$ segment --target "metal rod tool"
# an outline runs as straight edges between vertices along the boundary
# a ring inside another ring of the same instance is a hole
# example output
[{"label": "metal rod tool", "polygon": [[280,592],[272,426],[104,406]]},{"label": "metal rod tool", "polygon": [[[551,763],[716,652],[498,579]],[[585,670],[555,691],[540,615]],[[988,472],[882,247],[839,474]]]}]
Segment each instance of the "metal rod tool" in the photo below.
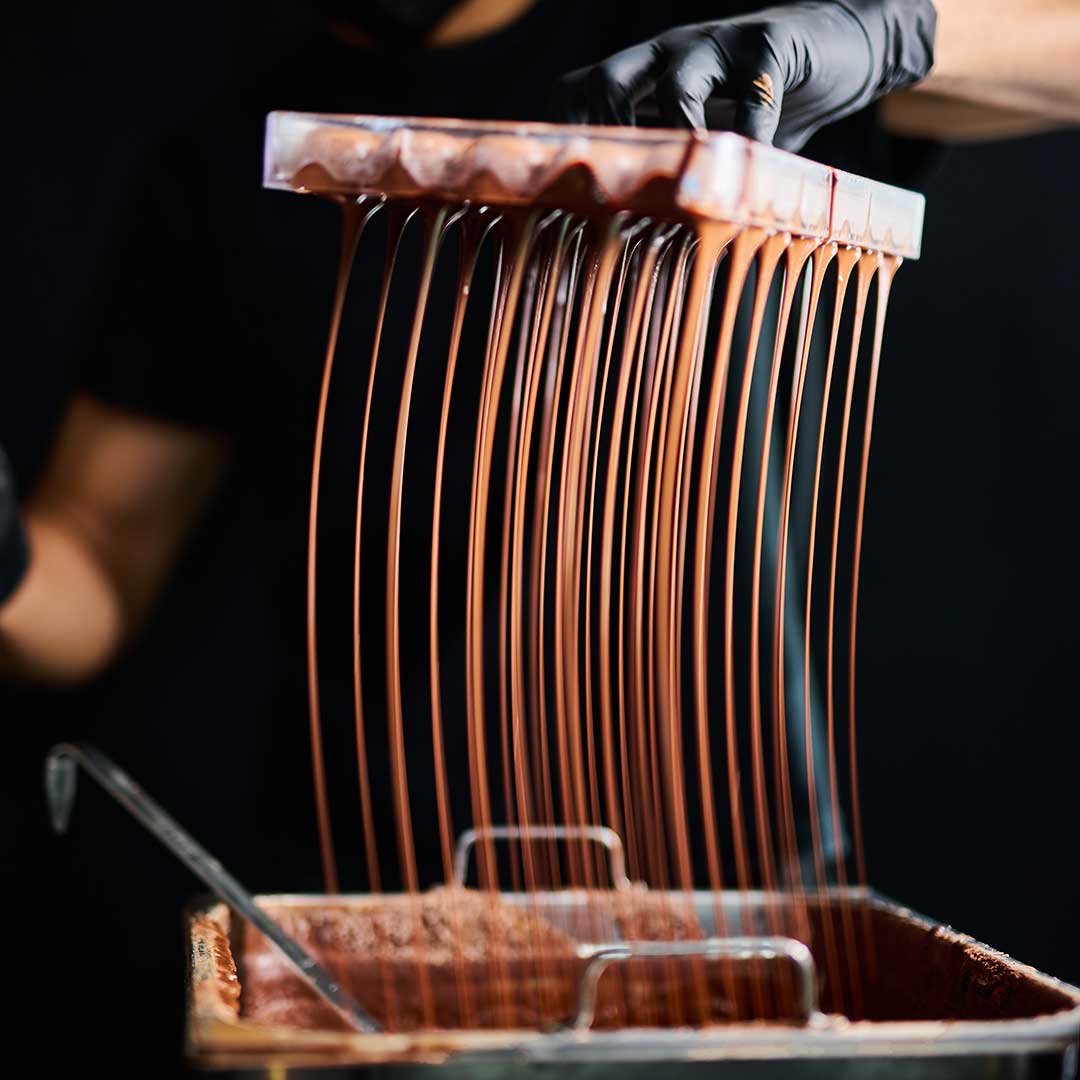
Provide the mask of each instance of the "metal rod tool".
[{"label": "metal rod tool", "polygon": [[53,829],[59,836],[67,832],[77,788],[77,769],[79,765],[160,841],[222,900],[277,947],[311,988],[355,1029],[364,1033],[381,1032],[381,1027],[365,1009],[340,987],[325,969],[257,905],[250,893],[208,852],[200,845],[103,752],[90,745],[62,743],[51,748],[45,760],[44,785]]}]

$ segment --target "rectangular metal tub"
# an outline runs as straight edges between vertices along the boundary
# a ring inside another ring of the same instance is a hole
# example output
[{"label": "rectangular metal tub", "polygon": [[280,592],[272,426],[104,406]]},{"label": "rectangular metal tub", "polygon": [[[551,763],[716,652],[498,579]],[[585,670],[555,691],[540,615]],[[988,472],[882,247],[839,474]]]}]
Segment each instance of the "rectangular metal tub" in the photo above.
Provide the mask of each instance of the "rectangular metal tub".
[{"label": "rectangular metal tub", "polygon": [[[657,1076],[710,1076],[1061,1077],[1075,1074],[1080,1030],[1080,991],[871,892],[850,889],[827,894],[828,906],[851,905],[859,918],[868,911],[876,945],[882,993],[877,1003],[868,1003],[869,1020],[851,1022],[840,1016],[819,1016],[804,1026],[738,1022],[702,1028],[571,1031],[445,1031],[368,1035],[309,1031],[256,1024],[243,1018],[243,970],[238,976],[232,955],[242,953],[244,926],[234,925],[224,904],[202,905],[189,914],[190,981],[187,1049],[195,1065],[239,1070],[337,1068],[362,1076],[370,1066],[394,1062],[393,1077],[436,1071],[442,1077],[573,1076],[627,1080]],[[791,904],[790,896],[729,892],[721,897],[728,933],[754,930],[767,906]],[[545,893],[527,898],[555,925],[573,932],[583,898],[575,893]],[[691,900],[706,935],[714,930],[714,894],[696,891]],[[330,898],[317,896],[265,896],[260,903],[318,907]],[[371,898],[334,897],[334,904]],[[507,894],[506,901],[521,904],[526,898]]]}]

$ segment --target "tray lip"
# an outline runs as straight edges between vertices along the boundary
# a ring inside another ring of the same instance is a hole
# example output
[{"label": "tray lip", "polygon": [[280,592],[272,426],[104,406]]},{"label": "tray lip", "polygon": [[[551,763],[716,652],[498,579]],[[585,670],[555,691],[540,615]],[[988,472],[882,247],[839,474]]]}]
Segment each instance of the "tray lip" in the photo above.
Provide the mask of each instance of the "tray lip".
[{"label": "tray lip", "polygon": [[[743,1058],[788,1056],[794,1058],[835,1054],[871,1057],[900,1053],[911,1056],[1063,1052],[1080,1041],[1080,989],[896,902],[871,888],[824,889],[826,899],[864,900],[874,908],[916,923],[976,948],[1073,999],[1073,1007],[1035,1017],[999,1020],[835,1021],[802,1027],[743,1024],[701,1030],[636,1028],[617,1031],[543,1033],[523,1030],[365,1035],[307,1032],[278,1025],[261,1025],[237,1018],[226,1019],[206,1003],[197,1009],[194,987],[200,972],[193,934],[195,918],[222,916],[231,923],[232,912],[216,898],[195,898],[185,910],[190,961],[187,972],[188,1006],[186,1042],[188,1057],[201,1064],[219,1065],[268,1061],[292,1065],[315,1063],[352,1064],[396,1060],[430,1064],[514,1058],[541,1061],[617,1060]],[[334,895],[290,892],[256,895],[261,904],[363,903],[374,898],[406,897],[406,893],[346,893]],[[723,890],[720,901],[732,905],[790,901],[790,893]],[[714,893],[692,889],[691,898],[714,903]],[[684,891],[668,890],[668,895],[688,896]],[[222,927],[228,938],[232,925]],[[508,898],[529,894],[501,894]]]},{"label": "tray lip", "polygon": [[[301,140],[322,130],[359,131],[386,136],[386,143],[422,132],[459,138],[469,143],[456,160],[463,162],[486,137],[531,139],[577,152],[585,139],[634,152],[668,152],[670,159],[658,172],[652,159],[641,162],[652,170],[641,173],[643,180],[623,191],[611,190],[600,175],[620,172],[612,161],[600,168],[599,159],[572,162],[586,165],[598,195],[598,204],[633,210],[633,199],[647,180],[662,177],[675,183],[672,215],[782,230],[914,260],[920,256],[925,201],[922,194],[847,173],[729,132],[696,132],[674,129],[554,124],[546,122],[381,116],[274,110],[267,115],[262,186],[287,191],[311,191],[292,180],[306,166],[319,163],[332,182],[318,188],[317,193],[342,196],[381,195],[378,184],[364,184],[335,175],[325,161],[303,156],[286,167],[289,153],[277,144],[281,130]],[[502,205],[520,204],[527,196],[504,189],[501,194],[472,201]],[[466,199],[451,185],[432,189],[438,197]],[[462,174],[471,182],[479,175],[471,162]],[[399,148],[391,159],[406,173]],[[779,212],[773,200],[781,199]]]}]

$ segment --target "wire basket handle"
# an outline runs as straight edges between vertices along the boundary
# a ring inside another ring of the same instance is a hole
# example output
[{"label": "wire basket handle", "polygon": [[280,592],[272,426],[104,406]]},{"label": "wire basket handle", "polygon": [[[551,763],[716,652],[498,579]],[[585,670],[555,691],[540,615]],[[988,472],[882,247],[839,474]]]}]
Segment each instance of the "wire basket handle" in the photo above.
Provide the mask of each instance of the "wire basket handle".
[{"label": "wire basket handle", "polygon": [[795,963],[799,972],[799,1000],[801,1019],[809,1023],[821,1016],[818,1003],[816,966],[809,948],[795,939],[779,936],[748,937],[710,938],[699,940],[664,942],[645,941],[598,947],[588,953],[588,962],[579,985],[578,1008],[572,1027],[579,1032],[589,1030],[594,1021],[600,978],[612,963],[633,959],[686,958],[699,957],[704,960],[731,959],[739,960],[762,959],[770,961],[787,960]]},{"label": "wire basket handle", "polygon": [[453,872],[454,884],[463,887],[467,881],[470,853],[480,840],[559,840],[576,839],[592,841],[607,849],[610,875],[613,886],[616,890],[627,889],[631,884],[626,872],[625,855],[622,840],[613,829],[603,826],[590,826],[538,825],[516,826],[501,825],[478,829],[468,829],[460,834],[454,855]]}]

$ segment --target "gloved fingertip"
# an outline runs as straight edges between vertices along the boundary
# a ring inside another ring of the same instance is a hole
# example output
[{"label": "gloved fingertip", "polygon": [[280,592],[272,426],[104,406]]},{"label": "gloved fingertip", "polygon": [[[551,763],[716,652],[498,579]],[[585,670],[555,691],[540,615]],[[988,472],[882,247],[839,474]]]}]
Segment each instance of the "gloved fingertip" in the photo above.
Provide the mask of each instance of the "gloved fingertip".
[{"label": "gloved fingertip", "polygon": [[755,102],[740,102],[736,109],[734,124],[734,132],[766,145],[772,145],[779,121],[779,110],[770,106],[764,106]]},{"label": "gloved fingertip", "polygon": [[672,103],[672,121],[675,126],[691,130],[703,130],[706,126],[704,102],[694,97],[680,94]]},{"label": "gloved fingertip", "polygon": [[687,128],[697,131],[703,131],[707,128],[705,113],[704,103],[696,101],[687,104],[683,111],[684,123]]}]

